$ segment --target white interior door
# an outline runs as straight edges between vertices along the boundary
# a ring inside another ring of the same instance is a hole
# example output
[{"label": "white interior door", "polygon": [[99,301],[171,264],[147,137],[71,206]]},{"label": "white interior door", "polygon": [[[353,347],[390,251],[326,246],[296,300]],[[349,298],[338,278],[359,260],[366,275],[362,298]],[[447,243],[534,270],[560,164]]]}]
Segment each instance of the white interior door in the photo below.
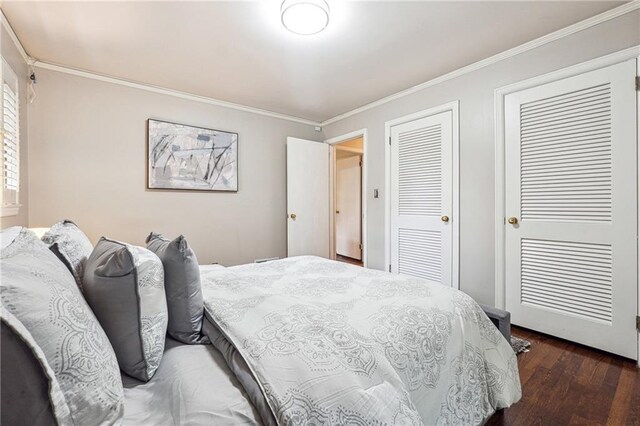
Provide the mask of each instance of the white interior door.
[{"label": "white interior door", "polygon": [[510,94],[505,97],[506,213],[511,222],[506,222],[505,256],[506,266],[506,309],[511,311],[513,323],[631,358],[637,358],[637,337],[635,325],[638,277],[637,226],[637,183],[635,65],[635,60]]},{"label": "white interior door", "polygon": [[452,286],[452,230],[451,221],[458,218],[451,218],[453,205],[453,166],[452,162],[453,144],[452,133],[453,119],[451,110],[391,127],[391,271],[424,278],[448,286]]},{"label": "white interior door", "polygon": [[337,158],[336,163],[336,252],[337,254],[359,260],[362,260],[361,240],[361,175],[362,157],[359,155],[352,155],[345,158]]},{"label": "white interior door", "polygon": [[328,258],[330,253],[329,174],[329,144],[293,138],[287,138],[287,242],[288,256],[314,255]]}]

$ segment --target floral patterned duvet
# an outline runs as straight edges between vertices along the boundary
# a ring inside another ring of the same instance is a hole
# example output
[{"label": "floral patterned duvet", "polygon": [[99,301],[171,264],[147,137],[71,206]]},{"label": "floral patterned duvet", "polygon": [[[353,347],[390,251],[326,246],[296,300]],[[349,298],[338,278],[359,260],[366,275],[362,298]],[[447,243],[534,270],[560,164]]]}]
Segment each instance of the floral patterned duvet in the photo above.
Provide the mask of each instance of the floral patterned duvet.
[{"label": "floral patterned duvet", "polygon": [[520,399],[521,391],[515,354],[510,346],[474,301],[464,293],[419,279],[366,269],[315,257],[305,256],[258,264],[251,264],[202,272],[206,315],[245,360],[264,396],[276,421],[281,425],[380,424],[415,425],[480,425],[498,408],[507,407]]}]

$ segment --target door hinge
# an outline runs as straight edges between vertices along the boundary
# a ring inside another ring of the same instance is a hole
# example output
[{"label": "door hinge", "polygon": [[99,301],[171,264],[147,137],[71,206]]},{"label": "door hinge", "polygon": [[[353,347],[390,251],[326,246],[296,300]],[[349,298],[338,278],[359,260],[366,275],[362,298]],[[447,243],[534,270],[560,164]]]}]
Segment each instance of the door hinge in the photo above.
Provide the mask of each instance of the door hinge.
[{"label": "door hinge", "polygon": [[636,76],[635,79],[635,89],[636,91],[640,91],[640,76]]},{"label": "door hinge", "polygon": [[390,273],[391,271],[391,266],[389,263],[388,270]]},{"label": "door hinge", "polygon": [[361,250],[363,250],[363,246],[362,243],[359,243],[359,250],[363,251]]},{"label": "door hinge", "polygon": [[391,145],[391,137],[390,135],[388,141],[389,145]]},{"label": "door hinge", "polygon": [[636,328],[639,333],[640,331],[640,316],[636,316]]},{"label": "door hinge", "polygon": [[359,167],[362,167],[363,165],[362,161],[359,162]]}]

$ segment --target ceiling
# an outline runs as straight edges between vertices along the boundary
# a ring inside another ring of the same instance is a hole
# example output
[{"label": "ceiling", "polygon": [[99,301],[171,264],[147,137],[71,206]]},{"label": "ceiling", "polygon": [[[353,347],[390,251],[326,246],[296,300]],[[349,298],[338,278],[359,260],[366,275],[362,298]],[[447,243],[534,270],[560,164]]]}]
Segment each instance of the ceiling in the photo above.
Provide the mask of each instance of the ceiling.
[{"label": "ceiling", "polygon": [[618,6],[624,2],[610,1],[430,2],[368,1],[329,0],[333,18],[327,30],[315,36],[296,36],[286,31],[279,21],[279,0],[220,2],[95,2],[40,2],[3,0],[2,9],[27,52],[39,60],[227,101],[316,121],[322,121],[490,56]]}]

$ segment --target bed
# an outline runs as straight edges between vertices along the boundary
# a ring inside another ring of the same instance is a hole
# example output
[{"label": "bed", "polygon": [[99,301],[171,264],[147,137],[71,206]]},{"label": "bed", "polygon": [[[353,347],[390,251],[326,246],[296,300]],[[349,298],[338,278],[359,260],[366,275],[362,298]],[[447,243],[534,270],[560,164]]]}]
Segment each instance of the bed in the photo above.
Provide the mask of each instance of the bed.
[{"label": "bed", "polygon": [[[118,250],[105,258],[117,260],[108,265],[121,267],[117,253],[124,253],[133,269],[119,268],[115,274],[91,272],[93,256],[105,254],[96,247],[84,265],[84,280],[77,282],[72,263],[68,266],[32,232],[21,228],[4,244],[9,231],[2,231],[2,303],[0,315],[7,336],[1,348],[18,356],[3,364],[3,382],[3,418],[38,424],[91,424],[172,425],[236,424],[293,425],[388,425],[482,424],[497,409],[508,407],[520,399],[521,391],[515,353],[478,304],[462,292],[416,278],[372,270],[310,256],[226,268],[191,264],[199,278],[188,292],[169,297],[163,293],[167,285],[161,259],[144,249],[117,242]],[[140,302],[155,297],[157,314],[129,318],[126,330],[111,326],[111,319],[122,321],[122,313],[115,309],[113,319],[103,312],[101,323],[87,299],[94,277],[121,279],[136,299],[127,311],[141,311]],[[165,301],[188,303],[198,317],[197,341],[185,340],[185,345],[154,331],[170,317]],[[43,409],[35,413],[20,408],[14,401],[21,398]],[[143,366],[145,374],[133,374],[124,367]],[[116,351],[114,343],[133,336]],[[23,362],[24,354],[32,354],[32,362]],[[65,220],[59,226],[78,228]],[[135,261],[142,252],[145,262]],[[192,282],[183,277],[177,284]]]},{"label": "bed", "polygon": [[245,391],[228,367],[221,353],[210,345],[187,345],[167,337],[163,359],[153,379],[145,383],[122,373],[125,402],[123,425],[255,425],[262,424],[259,414],[249,400]]},{"label": "bed", "polygon": [[507,407],[521,399],[521,391],[515,355],[511,347],[478,305],[464,293],[419,279],[367,269],[310,256],[304,256],[263,263],[224,268],[206,268],[201,271],[206,317],[205,330],[264,424],[481,424],[498,409]]}]

